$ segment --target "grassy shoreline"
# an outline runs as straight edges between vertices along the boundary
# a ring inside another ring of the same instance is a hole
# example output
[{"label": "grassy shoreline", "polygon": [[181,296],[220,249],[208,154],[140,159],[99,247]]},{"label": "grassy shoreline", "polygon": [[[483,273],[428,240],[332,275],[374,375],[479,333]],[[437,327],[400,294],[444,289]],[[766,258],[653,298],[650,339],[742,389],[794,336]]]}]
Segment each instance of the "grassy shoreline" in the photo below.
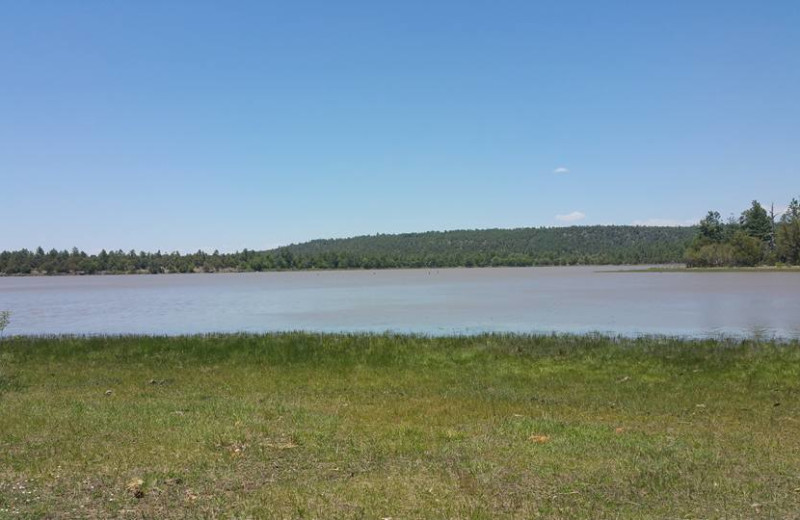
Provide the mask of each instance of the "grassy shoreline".
[{"label": "grassy shoreline", "polygon": [[433,338],[397,335],[284,334],[165,337],[104,337],[6,338],[0,347],[0,518],[143,518],[148,517],[405,518],[667,518],[795,518],[800,497],[800,342],[496,335]]}]

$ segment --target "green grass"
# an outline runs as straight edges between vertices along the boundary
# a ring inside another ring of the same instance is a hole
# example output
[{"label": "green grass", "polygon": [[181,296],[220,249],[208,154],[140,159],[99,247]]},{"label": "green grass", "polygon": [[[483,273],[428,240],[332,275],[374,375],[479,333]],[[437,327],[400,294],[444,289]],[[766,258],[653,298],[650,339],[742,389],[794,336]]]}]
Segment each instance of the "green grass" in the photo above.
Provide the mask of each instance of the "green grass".
[{"label": "green grass", "polygon": [[296,334],[179,337],[13,338],[0,341],[0,518],[248,518],[797,518],[800,506],[800,343],[688,341],[661,338],[623,339],[588,336],[493,336],[433,338],[381,335]]}]

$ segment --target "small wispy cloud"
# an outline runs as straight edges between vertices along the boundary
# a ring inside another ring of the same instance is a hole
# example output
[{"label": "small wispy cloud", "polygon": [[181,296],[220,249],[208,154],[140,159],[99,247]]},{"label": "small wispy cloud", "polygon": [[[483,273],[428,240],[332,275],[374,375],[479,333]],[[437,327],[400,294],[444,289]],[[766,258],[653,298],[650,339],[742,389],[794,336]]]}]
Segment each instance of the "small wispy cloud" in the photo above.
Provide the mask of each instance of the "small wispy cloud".
[{"label": "small wispy cloud", "polygon": [[654,218],[639,220],[633,220],[632,225],[639,226],[656,226],[671,227],[688,226],[696,224],[698,220],[682,220],[676,219]]},{"label": "small wispy cloud", "polygon": [[558,167],[555,169],[553,171],[554,174],[566,174],[570,172],[571,171],[567,168],[562,166],[563,167]]},{"label": "small wispy cloud", "polygon": [[555,216],[555,219],[560,221],[569,223],[579,221],[585,218],[586,216],[585,214],[579,211],[574,211],[567,214],[559,214]]}]

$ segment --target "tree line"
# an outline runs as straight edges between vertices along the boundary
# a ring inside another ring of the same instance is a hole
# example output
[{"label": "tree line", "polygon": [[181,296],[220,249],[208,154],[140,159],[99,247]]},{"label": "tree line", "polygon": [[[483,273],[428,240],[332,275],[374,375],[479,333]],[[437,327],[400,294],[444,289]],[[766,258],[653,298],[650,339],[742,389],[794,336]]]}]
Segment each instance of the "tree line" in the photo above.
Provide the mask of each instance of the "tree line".
[{"label": "tree line", "polygon": [[697,235],[687,250],[685,260],[688,267],[725,267],[771,265],[800,265],[800,204],[797,199],[792,199],[786,211],[777,220],[772,208],[768,211],[756,200],[752,201],[751,207],[742,212],[738,219],[731,217],[724,223],[717,211],[709,211],[706,217],[699,222]]},{"label": "tree line", "polygon": [[216,251],[210,254],[201,251],[184,255],[178,252],[164,253],[160,251],[155,253],[117,250],[108,251],[104,249],[100,253],[91,255],[74,248],[70,251],[50,249],[47,253],[40,247],[33,251],[26,249],[15,251],[3,251],[0,255],[0,274],[11,275],[42,274],[48,275],[61,274],[145,274],[239,271],[264,270],[266,266],[260,263],[263,253],[245,250],[231,254],[223,254]]},{"label": "tree line", "polygon": [[226,253],[198,251],[190,254],[128,251],[102,251],[97,254],[88,254],[75,248],[70,251],[52,249],[46,252],[40,247],[34,250],[3,251],[0,255],[0,274],[9,275],[43,274],[168,273],[329,269],[355,269],[575,265],[676,263],[681,261],[696,231],[691,227],[617,226],[574,226],[559,228],[535,228],[468,230],[397,234],[380,234],[343,239],[317,240],[264,251],[243,250],[235,253]]}]

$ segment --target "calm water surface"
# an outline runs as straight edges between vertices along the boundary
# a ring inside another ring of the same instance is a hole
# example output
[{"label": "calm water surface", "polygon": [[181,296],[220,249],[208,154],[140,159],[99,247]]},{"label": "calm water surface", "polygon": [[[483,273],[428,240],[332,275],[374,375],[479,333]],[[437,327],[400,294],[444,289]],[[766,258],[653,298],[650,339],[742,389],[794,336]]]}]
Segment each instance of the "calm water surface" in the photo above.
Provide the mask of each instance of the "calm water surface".
[{"label": "calm water surface", "polygon": [[800,338],[800,273],[613,273],[614,267],[548,267],[522,268],[354,271],[164,275],[0,278],[0,310],[12,310],[9,334],[124,334],[128,333],[171,334],[244,331],[249,332],[297,330],[322,331],[389,331],[437,334],[496,332],[597,332],[628,335],[653,334],[696,336],[734,335]]}]

